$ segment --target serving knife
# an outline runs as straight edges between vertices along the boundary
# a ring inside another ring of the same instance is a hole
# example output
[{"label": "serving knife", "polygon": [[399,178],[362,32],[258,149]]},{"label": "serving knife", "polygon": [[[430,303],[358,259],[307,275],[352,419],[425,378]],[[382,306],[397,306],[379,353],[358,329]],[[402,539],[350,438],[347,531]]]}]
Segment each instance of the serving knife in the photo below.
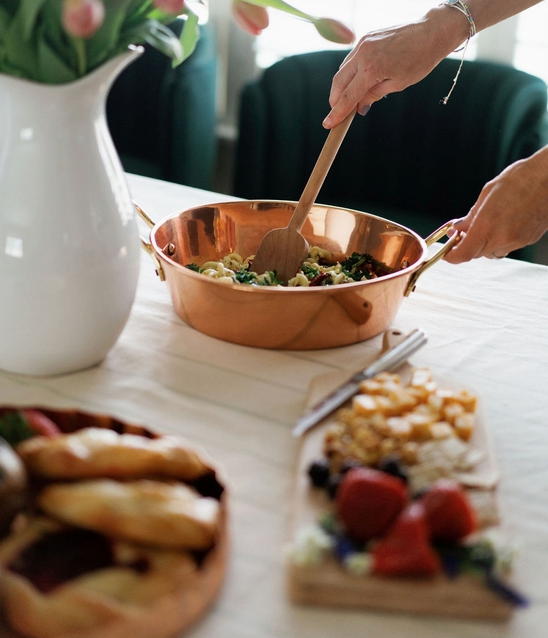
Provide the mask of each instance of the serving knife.
[{"label": "serving knife", "polygon": [[299,437],[358,393],[360,385],[362,381],[373,377],[381,372],[393,370],[399,367],[415,352],[427,342],[427,335],[420,329],[415,329],[398,344],[388,350],[366,368],[354,374],[345,382],[326,397],[306,411],[297,421],[292,431],[293,436]]}]

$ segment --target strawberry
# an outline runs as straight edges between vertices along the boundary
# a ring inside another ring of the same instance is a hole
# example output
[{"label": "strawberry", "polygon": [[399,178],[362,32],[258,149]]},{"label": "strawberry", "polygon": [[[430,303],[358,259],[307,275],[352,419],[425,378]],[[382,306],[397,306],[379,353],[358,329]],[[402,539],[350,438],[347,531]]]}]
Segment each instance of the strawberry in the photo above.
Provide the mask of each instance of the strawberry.
[{"label": "strawberry", "polygon": [[420,501],[423,505],[431,536],[434,540],[457,541],[474,532],[477,526],[476,516],[466,494],[462,488],[456,481],[448,479],[439,479],[431,485],[421,498]]},{"label": "strawberry", "polygon": [[41,411],[33,409],[22,409],[21,412],[31,430],[37,435],[52,437],[56,436],[62,432],[55,423]]},{"label": "strawberry", "polygon": [[420,502],[413,502],[405,508],[385,535],[376,542],[372,550],[373,566],[372,571],[376,574],[388,576],[432,576],[439,572],[441,568],[440,560],[435,552],[429,544],[429,531],[423,506]]},{"label": "strawberry", "polygon": [[405,483],[400,479],[378,470],[362,467],[350,469],[343,477],[338,488],[335,502],[337,513],[349,537],[364,542],[381,535],[393,522],[406,505],[409,496]]}]

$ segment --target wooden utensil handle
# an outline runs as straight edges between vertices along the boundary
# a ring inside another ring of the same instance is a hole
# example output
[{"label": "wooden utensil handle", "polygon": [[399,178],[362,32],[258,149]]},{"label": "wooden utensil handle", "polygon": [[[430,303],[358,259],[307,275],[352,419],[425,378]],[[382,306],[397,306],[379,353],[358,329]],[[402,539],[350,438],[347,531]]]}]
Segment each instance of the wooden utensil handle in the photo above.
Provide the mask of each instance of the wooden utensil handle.
[{"label": "wooden utensil handle", "polygon": [[[400,344],[407,336],[405,333],[398,329],[394,328],[389,328],[384,332],[383,337],[381,353],[383,353],[392,348]],[[396,370],[392,371],[399,374],[403,384],[410,382],[413,370],[413,366],[408,361],[404,361]]]},{"label": "wooden utensil handle", "polygon": [[314,202],[344,138],[356,113],[356,108],[342,122],[331,130],[326,140],[314,167],[293,214],[288,227],[298,231],[300,231]]}]

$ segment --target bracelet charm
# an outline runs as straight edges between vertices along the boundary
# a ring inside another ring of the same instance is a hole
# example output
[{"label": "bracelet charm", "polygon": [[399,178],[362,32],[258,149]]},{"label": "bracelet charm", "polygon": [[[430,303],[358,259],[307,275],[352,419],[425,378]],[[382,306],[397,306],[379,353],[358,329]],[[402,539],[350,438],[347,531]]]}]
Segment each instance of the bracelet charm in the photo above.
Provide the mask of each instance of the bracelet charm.
[{"label": "bracelet charm", "polygon": [[455,8],[465,15],[469,23],[470,27],[470,38],[477,34],[476,28],[474,20],[470,11],[467,5],[461,0],[444,0],[443,5],[451,6]]}]

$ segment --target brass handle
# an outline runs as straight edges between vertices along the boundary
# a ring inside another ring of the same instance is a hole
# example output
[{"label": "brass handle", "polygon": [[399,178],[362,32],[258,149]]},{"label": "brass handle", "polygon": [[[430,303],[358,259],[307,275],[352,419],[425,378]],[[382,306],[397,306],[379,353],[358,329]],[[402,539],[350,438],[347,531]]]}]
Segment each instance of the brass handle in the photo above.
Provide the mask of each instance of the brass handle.
[{"label": "brass handle", "polygon": [[[421,265],[417,271],[412,274],[404,294],[407,298],[415,288],[417,280],[425,271],[436,263],[446,255],[462,238],[463,234],[461,231],[457,231],[447,241],[432,257],[428,259]],[[447,222],[428,236],[425,240],[427,246],[430,246],[448,234],[456,220],[454,219]]]},{"label": "brass handle", "polygon": [[[151,257],[154,263],[156,273],[161,281],[165,281],[166,278],[161,263],[156,254],[156,252],[152,244],[145,239],[140,235],[141,246]],[[140,218],[152,229],[155,225],[153,221],[136,202],[133,203]]]}]

